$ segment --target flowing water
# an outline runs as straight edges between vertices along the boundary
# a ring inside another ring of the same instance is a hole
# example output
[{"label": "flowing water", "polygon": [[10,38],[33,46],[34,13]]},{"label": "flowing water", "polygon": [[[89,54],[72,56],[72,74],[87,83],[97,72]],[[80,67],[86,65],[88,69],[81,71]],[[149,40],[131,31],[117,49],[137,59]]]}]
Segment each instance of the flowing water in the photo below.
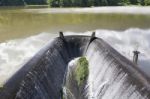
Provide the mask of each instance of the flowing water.
[{"label": "flowing water", "polygon": [[[137,68],[134,64],[122,56],[102,40],[98,38],[94,40],[89,44],[90,37],[85,36],[69,36],[65,37],[65,41],[60,38],[55,39],[45,48],[44,55],[38,55],[29,62],[25,67],[33,67],[31,71],[27,73],[27,74],[23,79],[19,87],[19,91],[17,91],[16,99],[60,99],[60,96],[62,96],[62,90],[63,88],[63,93],[66,99],[150,99],[150,93],[149,95],[150,88],[149,81]],[[85,80],[82,84],[78,86],[75,78],[74,71],[76,67],[77,61],[75,58],[82,56],[82,55],[87,57],[89,64],[88,69],[89,67],[89,72],[88,76],[87,81]],[[19,85],[15,83],[17,79],[15,79],[10,84],[14,83],[14,87]],[[67,77],[65,82],[64,77]],[[16,77],[17,78],[19,74],[17,74]],[[24,73],[20,73],[21,75]]]},{"label": "flowing water", "polygon": [[[28,60],[41,48],[50,40],[54,37],[56,37],[59,31],[65,31],[65,35],[77,34],[90,35],[92,31],[96,31],[96,36],[102,38],[117,50],[123,55],[132,60],[132,51],[138,48],[141,53],[139,57],[139,67],[149,75],[150,75],[150,55],[150,39],[149,41],[150,33],[150,14],[139,14],[107,13],[53,13],[49,12],[43,13],[39,13],[31,9],[16,9],[2,8],[0,11],[0,83],[2,84],[12,75]],[[42,9],[43,12],[48,9]],[[107,81],[102,84],[106,85]]]}]

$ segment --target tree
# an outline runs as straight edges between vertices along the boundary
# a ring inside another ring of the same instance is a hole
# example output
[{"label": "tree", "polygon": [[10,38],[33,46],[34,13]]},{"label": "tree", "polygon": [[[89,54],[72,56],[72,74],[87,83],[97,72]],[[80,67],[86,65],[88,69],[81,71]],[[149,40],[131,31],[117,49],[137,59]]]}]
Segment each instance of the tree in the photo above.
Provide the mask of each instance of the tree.
[{"label": "tree", "polygon": [[52,7],[60,7],[60,0],[47,0],[48,5]]},{"label": "tree", "polygon": [[82,6],[81,4],[82,7],[87,7],[88,5],[88,1],[86,0],[82,0],[81,2]]},{"label": "tree", "polygon": [[82,3],[82,0],[74,0],[74,6],[76,6],[80,7]]},{"label": "tree", "polygon": [[0,0],[0,5],[3,6],[13,6],[16,5],[14,6],[24,5],[24,1],[22,0]]},{"label": "tree", "polygon": [[121,5],[130,5],[130,1],[128,0],[122,0],[120,4]]},{"label": "tree", "polygon": [[38,4],[39,5],[46,4],[46,0],[23,0],[27,3],[25,4],[33,5],[37,5]]},{"label": "tree", "polygon": [[51,5],[51,0],[47,0],[47,3],[50,7]]},{"label": "tree", "polygon": [[94,0],[88,0],[88,6],[94,6]]},{"label": "tree", "polygon": [[130,3],[134,5],[138,4],[138,1],[136,0],[130,0]]},{"label": "tree", "polygon": [[96,6],[100,5],[100,0],[94,0],[94,6]]},{"label": "tree", "polygon": [[72,6],[72,0],[61,0],[63,1],[63,5],[64,7],[68,7]]},{"label": "tree", "polygon": [[60,0],[59,5],[61,6],[59,7],[64,7],[64,2],[63,1],[65,0]]},{"label": "tree", "polygon": [[133,4],[134,5],[140,4],[141,5],[150,5],[150,0],[0,0],[0,6],[12,6],[23,5],[27,4],[32,5],[38,5],[47,4],[52,7],[84,7],[99,6],[112,6],[127,5]]},{"label": "tree", "polygon": [[101,0],[101,5],[108,6],[108,1],[106,0]]},{"label": "tree", "polygon": [[144,0],[144,5],[150,5],[150,0]]}]

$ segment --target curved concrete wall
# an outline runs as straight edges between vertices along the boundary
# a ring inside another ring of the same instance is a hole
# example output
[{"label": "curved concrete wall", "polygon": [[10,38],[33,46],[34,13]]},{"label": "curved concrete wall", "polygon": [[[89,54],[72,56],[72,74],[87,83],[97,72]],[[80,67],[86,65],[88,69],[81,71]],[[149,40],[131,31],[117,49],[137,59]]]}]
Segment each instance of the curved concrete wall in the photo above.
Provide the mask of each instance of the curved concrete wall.
[{"label": "curved concrete wall", "polygon": [[[0,95],[0,99],[60,99],[60,91],[62,87],[63,80],[67,66],[70,60],[76,57],[87,56],[90,64],[90,73],[88,83],[88,89],[86,89],[89,98],[94,97],[96,99],[109,99],[118,99],[123,96],[128,98],[121,98],[124,99],[134,99],[137,97],[139,97],[135,99],[148,99],[150,98],[149,92],[150,94],[150,79],[143,73],[131,62],[121,55],[101,39],[98,38],[92,41],[89,46],[90,37],[84,36],[65,36],[65,40],[60,38],[59,37],[55,39],[49,44],[44,48],[36,55],[5,84],[5,88]],[[109,94],[112,90],[115,93]],[[93,96],[92,92],[96,94]]]}]

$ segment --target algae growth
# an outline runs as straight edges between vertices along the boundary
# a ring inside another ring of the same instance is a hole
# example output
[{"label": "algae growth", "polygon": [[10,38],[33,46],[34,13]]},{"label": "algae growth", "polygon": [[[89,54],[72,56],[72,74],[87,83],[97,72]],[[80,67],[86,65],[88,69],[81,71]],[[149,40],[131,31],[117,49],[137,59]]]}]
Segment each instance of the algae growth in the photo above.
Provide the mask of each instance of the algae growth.
[{"label": "algae growth", "polygon": [[89,68],[88,70],[89,65],[88,60],[87,61],[86,57],[83,57],[79,58],[79,59],[77,63],[77,66],[75,72],[75,78],[78,84],[78,86],[82,85],[87,79],[89,74]]}]

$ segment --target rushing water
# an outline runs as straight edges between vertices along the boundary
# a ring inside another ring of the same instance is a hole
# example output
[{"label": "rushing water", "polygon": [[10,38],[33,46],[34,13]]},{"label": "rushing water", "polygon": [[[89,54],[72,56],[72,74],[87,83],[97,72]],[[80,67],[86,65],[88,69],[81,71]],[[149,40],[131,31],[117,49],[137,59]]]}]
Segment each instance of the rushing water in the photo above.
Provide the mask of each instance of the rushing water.
[{"label": "rushing water", "polygon": [[150,39],[149,41],[150,33],[150,15],[142,14],[127,14],[99,13],[77,13],[79,14],[71,13],[37,13],[29,9],[0,9],[0,66],[0,83],[4,82],[17,70],[28,60],[53,37],[56,37],[59,30],[66,31],[64,35],[77,34],[91,35],[91,31],[96,31],[96,36],[100,37],[107,41],[110,44],[117,50],[130,59],[132,59],[132,51],[137,48],[141,51],[140,58],[140,63],[139,61],[140,66],[146,73],[150,75],[149,70],[150,72],[150,61],[149,63],[150,58],[149,56],[150,52],[149,47],[150,49]]},{"label": "rushing water", "polygon": [[[48,99],[49,97],[52,99],[60,99],[63,95],[67,98],[64,99],[123,99],[150,99],[149,88],[149,82],[142,73],[143,72],[138,71],[136,67],[108,45],[101,39],[96,39],[89,44],[90,38],[85,36],[70,36],[66,37],[65,41],[59,38],[57,38],[46,47],[43,56],[38,55],[29,62],[30,63],[25,66],[30,67],[34,66],[31,71],[26,74],[21,83],[15,99]],[[88,59],[89,64],[87,68],[89,68],[89,72],[86,80],[84,80],[79,86],[76,80],[76,72],[81,73],[80,71],[76,71],[76,67],[78,59],[76,59],[83,55]],[[16,82],[13,86],[18,86],[15,78],[12,82]],[[20,73],[15,76],[17,77],[19,75],[23,75]],[[62,91],[63,88],[63,93]],[[6,98],[1,98],[4,99]]]}]

